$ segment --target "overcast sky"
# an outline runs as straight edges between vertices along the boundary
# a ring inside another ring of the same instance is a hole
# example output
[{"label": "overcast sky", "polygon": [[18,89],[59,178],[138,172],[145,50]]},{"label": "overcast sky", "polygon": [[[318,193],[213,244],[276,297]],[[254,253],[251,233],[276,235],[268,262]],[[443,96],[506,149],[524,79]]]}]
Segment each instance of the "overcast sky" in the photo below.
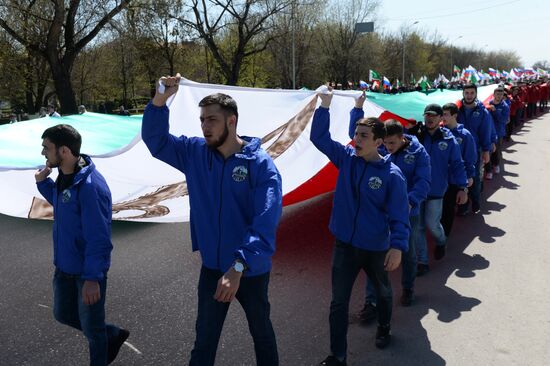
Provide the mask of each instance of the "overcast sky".
[{"label": "overcast sky", "polygon": [[[550,0],[491,0],[481,1],[467,0],[459,1],[437,0],[381,0],[381,5],[378,12],[380,16],[375,22],[375,29],[386,29],[390,31],[396,31],[404,25],[410,25],[416,21],[419,23],[411,26],[411,30],[415,28],[431,33],[435,30],[455,46],[462,47],[472,46],[489,51],[508,50],[515,50],[520,57],[525,66],[531,67],[534,62],[542,60],[550,61]],[[462,67],[467,65],[458,65]]]}]

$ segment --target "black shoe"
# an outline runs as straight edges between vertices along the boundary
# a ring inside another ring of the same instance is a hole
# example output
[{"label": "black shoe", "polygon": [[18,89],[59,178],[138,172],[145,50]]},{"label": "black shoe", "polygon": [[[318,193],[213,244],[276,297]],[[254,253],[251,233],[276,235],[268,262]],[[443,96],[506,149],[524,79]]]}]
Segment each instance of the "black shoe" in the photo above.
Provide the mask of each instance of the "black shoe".
[{"label": "black shoe", "polygon": [[366,323],[370,322],[378,318],[377,308],[375,304],[368,302],[367,301],[362,309],[359,314],[359,317],[361,321]]},{"label": "black shoe", "polygon": [[378,326],[376,336],[375,344],[377,348],[382,349],[388,346],[391,340],[390,330],[390,326],[386,326]]},{"label": "black shoe", "polygon": [[411,306],[414,299],[414,293],[413,289],[404,289],[403,288],[401,297],[400,299],[401,305],[406,307]]},{"label": "black shoe", "polygon": [[423,276],[429,272],[429,265],[427,264],[419,263],[417,266],[417,277]]},{"label": "black shoe", "polygon": [[321,366],[345,366],[347,365],[345,359],[344,361],[340,361],[335,357],[331,355],[332,356],[329,356],[318,365]]},{"label": "black shoe", "polygon": [[107,364],[109,364],[113,362],[117,356],[121,347],[129,336],[129,331],[124,329],[120,329],[118,337],[117,337],[113,339],[109,342],[108,347]]},{"label": "black shoe", "polygon": [[446,250],[446,245],[436,245],[435,248],[434,253],[434,257],[436,260],[440,260],[441,259],[445,256]]},{"label": "black shoe", "polygon": [[472,212],[475,214],[479,212],[480,210],[480,203],[478,202],[472,202]]}]

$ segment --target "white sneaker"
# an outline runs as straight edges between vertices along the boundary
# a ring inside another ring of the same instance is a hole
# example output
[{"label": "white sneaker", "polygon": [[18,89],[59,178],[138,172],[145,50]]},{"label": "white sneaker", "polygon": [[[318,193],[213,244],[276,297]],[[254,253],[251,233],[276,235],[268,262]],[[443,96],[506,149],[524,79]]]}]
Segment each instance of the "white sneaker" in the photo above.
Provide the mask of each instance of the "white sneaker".
[{"label": "white sneaker", "polygon": [[501,171],[500,166],[496,166],[494,170],[494,174],[498,174],[496,175],[500,174]]},{"label": "white sneaker", "polygon": [[485,179],[488,180],[492,180],[493,178],[493,173],[491,172],[487,172],[485,175]]}]

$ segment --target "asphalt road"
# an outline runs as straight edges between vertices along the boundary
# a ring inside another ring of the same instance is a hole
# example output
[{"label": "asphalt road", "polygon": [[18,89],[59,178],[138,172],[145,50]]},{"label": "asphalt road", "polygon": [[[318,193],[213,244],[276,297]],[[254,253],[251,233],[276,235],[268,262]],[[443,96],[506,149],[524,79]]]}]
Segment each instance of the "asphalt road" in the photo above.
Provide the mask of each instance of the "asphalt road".
[{"label": "asphalt road", "polygon": [[[417,281],[417,300],[411,308],[403,308],[397,304],[400,292],[399,271],[392,275],[396,303],[393,320],[393,344],[383,352],[374,347],[375,327],[362,325],[352,316],[349,332],[348,365],[547,365],[550,358],[550,241],[550,190],[550,114],[527,123],[504,151],[505,166],[503,174],[486,184],[482,214],[457,219],[449,243],[448,255],[441,262],[432,262],[432,272]],[[115,222],[113,228],[114,247],[107,294],[107,320],[129,329],[132,334],[113,365],[181,365],[187,363],[194,339],[194,321],[196,314],[196,287],[200,265],[199,255],[191,252],[188,224],[146,224]],[[87,344],[84,337],[69,328],[56,323],[52,315],[51,222],[19,219],[0,215],[0,365],[87,365]],[[272,314],[282,365],[315,365],[328,354],[328,309],[330,298],[330,265],[332,242],[327,226],[332,196],[326,195],[305,203],[286,208],[279,231],[270,288]],[[244,314],[236,302],[230,308],[217,355],[217,365],[255,365],[253,348]],[[350,307],[355,314],[362,306],[364,276],[359,276]]]}]

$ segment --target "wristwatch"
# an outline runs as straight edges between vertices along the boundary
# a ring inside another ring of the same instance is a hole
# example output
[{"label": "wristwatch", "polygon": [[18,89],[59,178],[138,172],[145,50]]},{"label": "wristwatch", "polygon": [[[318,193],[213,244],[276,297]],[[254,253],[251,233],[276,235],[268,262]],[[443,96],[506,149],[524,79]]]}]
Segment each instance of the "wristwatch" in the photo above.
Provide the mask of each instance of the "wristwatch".
[{"label": "wristwatch", "polygon": [[467,194],[469,191],[467,187],[463,187],[459,188],[459,189]]},{"label": "wristwatch", "polygon": [[243,273],[247,268],[243,262],[239,259],[235,260],[232,266],[232,267],[235,271],[239,273]]}]

